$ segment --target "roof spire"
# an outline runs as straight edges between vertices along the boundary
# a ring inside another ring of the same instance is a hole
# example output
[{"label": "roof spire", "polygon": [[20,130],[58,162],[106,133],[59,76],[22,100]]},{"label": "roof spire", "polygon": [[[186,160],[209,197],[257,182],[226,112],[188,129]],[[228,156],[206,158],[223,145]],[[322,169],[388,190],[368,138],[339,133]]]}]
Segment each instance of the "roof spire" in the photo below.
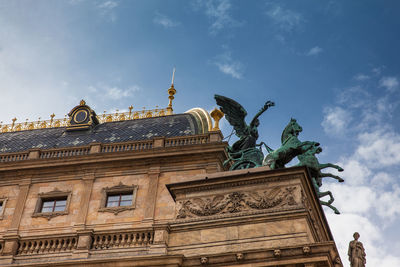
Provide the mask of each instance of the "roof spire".
[{"label": "roof spire", "polygon": [[167,109],[167,115],[171,115],[173,114],[172,101],[174,98],[175,93],[176,95],[176,91],[174,87],[174,81],[176,68],[174,66],[173,71],[171,85],[169,89],[167,91],[169,95],[169,103]]},{"label": "roof spire", "polygon": [[175,73],[176,69],[174,65],[173,71],[171,84],[173,87],[174,83]]}]

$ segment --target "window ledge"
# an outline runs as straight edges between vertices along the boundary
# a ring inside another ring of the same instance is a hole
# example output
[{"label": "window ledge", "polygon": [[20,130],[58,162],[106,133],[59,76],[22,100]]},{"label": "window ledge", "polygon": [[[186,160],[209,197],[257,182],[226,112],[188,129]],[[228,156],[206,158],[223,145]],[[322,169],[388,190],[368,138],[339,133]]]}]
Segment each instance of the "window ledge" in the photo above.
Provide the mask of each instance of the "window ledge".
[{"label": "window ledge", "polygon": [[114,213],[116,215],[121,212],[129,210],[132,210],[136,208],[133,206],[118,206],[116,207],[104,207],[99,209],[98,211],[101,212],[107,212]]},{"label": "window ledge", "polygon": [[39,212],[32,214],[32,217],[43,217],[47,219],[48,220],[49,220],[54,217],[65,215],[69,214],[68,213],[67,211],[58,211],[56,212]]}]

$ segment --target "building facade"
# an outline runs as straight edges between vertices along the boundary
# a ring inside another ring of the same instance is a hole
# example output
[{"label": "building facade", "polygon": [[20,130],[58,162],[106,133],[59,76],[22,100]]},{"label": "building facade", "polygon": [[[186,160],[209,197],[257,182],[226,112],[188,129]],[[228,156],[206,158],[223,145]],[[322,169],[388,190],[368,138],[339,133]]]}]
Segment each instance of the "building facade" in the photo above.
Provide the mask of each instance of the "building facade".
[{"label": "building facade", "polygon": [[[171,109],[137,113],[133,112],[99,116],[83,101],[71,110],[68,123],[54,120],[39,123],[3,127],[0,136],[0,266],[282,266],[299,267],[342,266],[329,226],[310,182],[307,169],[300,167],[272,171],[265,167],[244,170],[230,171],[223,164],[227,157],[225,150],[227,143],[223,141],[217,123],[214,127],[207,111],[197,108],[182,114],[173,115]],[[222,115],[216,111],[213,117],[218,121]]]}]

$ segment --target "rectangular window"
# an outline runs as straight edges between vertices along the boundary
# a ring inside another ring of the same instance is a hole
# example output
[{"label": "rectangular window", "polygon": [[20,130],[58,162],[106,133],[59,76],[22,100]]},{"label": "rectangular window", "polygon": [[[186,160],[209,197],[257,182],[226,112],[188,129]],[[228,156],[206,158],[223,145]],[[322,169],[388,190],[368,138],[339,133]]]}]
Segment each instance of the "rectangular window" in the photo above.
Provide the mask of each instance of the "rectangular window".
[{"label": "rectangular window", "polygon": [[102,193],[102,197],[100,206],[99,211],[102,212],[111,212],[115,214],[129,210],[133,210],[135,207],[135,201],[137,189],[137,185],[132,185],[130,186],[121,184],[111,187],[103,188]]},{"label": "rectangular window", "polygon": [[6,206],[7,198],[5,197],[0,197],[0,220],[3,219],[4,213]]},{"label": "rectangular window", "polygon": [[67,197],[62,197],[64,198],[54,199],[43,199],[42,202],[42,207],[40,212],[44,213],[45,212],[50,212],[65,211],[66,206],[67,202]]},{"label": "rectangular window", "polygon": [[113,207],[128,206],[132,206],[133,192],[128,192],[126,193],[111,194],[107,195],[107,200],[106,207]]},{"label": "rectangular window", "polygon": [[57,189],[49,192],[43,193],[39,193],[38,198],[34,212],[32,215],[34,217],[44,217],[49,220],[54,217],[68,214],[68,209],[71,198],[72,192],[64,192]]}]

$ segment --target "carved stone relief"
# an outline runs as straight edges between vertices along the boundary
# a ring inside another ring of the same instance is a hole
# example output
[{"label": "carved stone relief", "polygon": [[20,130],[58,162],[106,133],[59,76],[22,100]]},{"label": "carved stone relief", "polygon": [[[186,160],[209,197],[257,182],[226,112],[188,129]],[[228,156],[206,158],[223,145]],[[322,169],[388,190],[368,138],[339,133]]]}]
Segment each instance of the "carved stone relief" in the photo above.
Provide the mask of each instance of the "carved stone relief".
[{"label": "carved stone relief", "polygon": [[210,216],[224,214],[231,214],[248,211],[256,211],[272,209],[270,208],[295,206],[301,204],[296,201],[295,192],[298,187],[294,186],[289,187],[276,187],[271,189],[248,192],[234,192],[226,194],[220,194],[212,196],[192,198],[183,200],[177,202],[177,212],[176,219],[185,219],[189,218]]}]

